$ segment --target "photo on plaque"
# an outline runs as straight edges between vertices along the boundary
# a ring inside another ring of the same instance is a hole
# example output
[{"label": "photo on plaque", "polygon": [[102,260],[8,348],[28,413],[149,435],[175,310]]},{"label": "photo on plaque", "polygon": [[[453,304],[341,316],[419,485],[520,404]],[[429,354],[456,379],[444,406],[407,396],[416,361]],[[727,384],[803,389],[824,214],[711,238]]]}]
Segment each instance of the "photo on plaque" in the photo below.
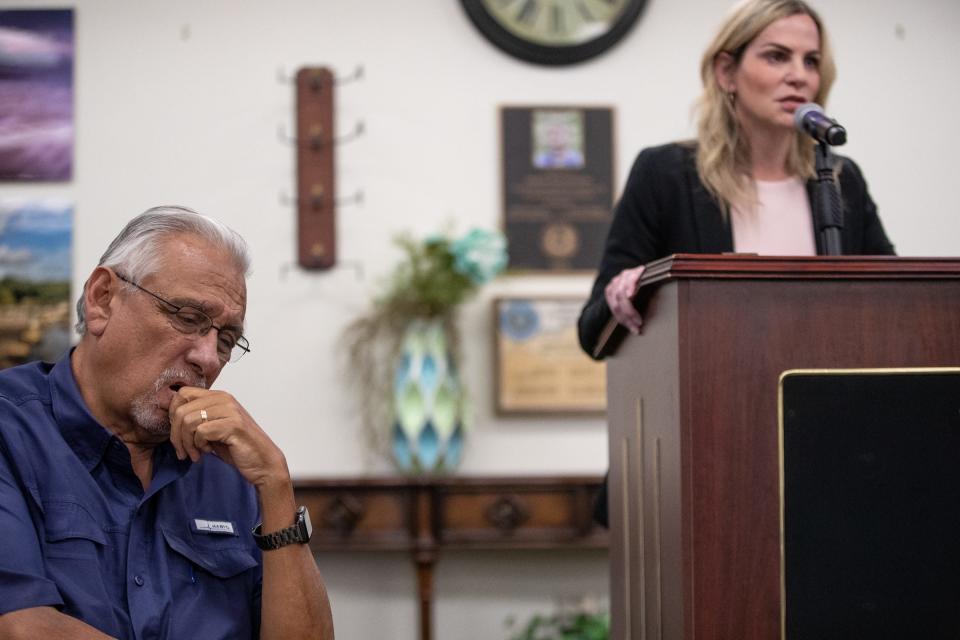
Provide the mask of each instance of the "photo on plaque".
[{"label": "photo on plaque", "polygon": [[494,300],[496,377],[495,406],[498,415],[551,414],[579,414],[602,415],[606,408],[606,370],[604,364],[590,359],[580,348],[577,336],[577,320],[584,301],[574,297],[508,297]]},{"label": "photo on plaque", "polygon": [[501,109],[503,165],[503,228],[508,240],[511,270],[558,272],[594,271],[599,263],[612,214],[613,198],[613,112],[611,108],[553,106],[549,107],[505,107]]},{"label": "photo on plaque", "polygon": [[582,169],[585,164],[583,148],[583,113],[581,109],[556,111],[550,110],[537,110],[533,112],[532,145],[534,152],[532,163],[535,169]]}]

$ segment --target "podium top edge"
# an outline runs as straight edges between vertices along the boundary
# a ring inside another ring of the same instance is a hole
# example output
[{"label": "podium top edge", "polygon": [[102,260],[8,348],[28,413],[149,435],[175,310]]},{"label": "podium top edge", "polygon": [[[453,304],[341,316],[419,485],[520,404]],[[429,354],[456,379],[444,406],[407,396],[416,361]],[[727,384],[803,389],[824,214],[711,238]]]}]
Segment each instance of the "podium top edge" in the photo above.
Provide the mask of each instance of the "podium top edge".
[{"label": "podium top edge", "polygon": [[[657,288],[668,283],[689,280],[813,280],[822,281],[883,280],[894,281],[953,280],[960,281],[960,257],[837,256],[764,256],[753,254],[688,254],[678,253],[648,263],[639,283],[635,304],[650,297]],[[593,358],[602,358],[616,350],[616,346],[624,336],[625,331],[611,318],[602,331],[592,352]]]},{"label": "podium top edge", "polygon": [[798,256],[761,256],[753,254],[674,254],[648,264],[641,280],[641,286],[669,279],[703,278],[762,279],[804,278],[827,279],[925,279],[960,278],[960,258],[952,257],[837,256],[802,257]]}]

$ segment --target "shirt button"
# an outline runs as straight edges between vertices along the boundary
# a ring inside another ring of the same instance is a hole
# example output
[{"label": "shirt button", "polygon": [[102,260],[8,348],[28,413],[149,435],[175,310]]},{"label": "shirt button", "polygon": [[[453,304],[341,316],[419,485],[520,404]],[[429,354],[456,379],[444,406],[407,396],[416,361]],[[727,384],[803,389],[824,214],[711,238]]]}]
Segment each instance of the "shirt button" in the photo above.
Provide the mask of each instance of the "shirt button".
[{"label": "shirt button", "polygon": [[144,580],[140,575],[136,575],[134,578],[134,583],[138,586],[143,586],[144,584]]}]

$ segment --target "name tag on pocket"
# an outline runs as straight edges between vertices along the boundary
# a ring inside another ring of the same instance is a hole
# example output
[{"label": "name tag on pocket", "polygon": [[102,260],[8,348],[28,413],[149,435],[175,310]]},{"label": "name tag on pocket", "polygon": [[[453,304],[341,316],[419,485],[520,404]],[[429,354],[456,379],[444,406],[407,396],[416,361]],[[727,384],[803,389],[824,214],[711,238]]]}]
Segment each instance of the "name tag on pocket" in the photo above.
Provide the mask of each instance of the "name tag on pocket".
[{"label": "name tag on pocket", "polygon": [[229,521],[221,521],[201,519],[193,519],[191,528],[198,533],[225,535],[237,536],[235,524]]}]

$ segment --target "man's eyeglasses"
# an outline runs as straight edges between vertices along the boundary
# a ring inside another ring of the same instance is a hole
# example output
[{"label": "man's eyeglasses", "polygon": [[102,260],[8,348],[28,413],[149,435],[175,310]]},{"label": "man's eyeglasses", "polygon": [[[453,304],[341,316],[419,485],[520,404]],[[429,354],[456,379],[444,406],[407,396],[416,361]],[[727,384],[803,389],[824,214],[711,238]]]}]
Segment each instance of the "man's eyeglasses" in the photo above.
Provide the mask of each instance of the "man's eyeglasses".
[{"label": "man's eyeglasses", "polygon": [[250,351],[248,339],[230,329],[226,329],[213,324],[212,319],[201,310],[189,305],[183,306],[176,305],[123,276],[117,273],[117,277],[124,282],[153,297],[163,304],[162,310],[170,316],[174,327],[183,334],[205,336],[211,328],[218,330],[217,349],[219,358],[222,363],[238,361],[242,356]]}]

